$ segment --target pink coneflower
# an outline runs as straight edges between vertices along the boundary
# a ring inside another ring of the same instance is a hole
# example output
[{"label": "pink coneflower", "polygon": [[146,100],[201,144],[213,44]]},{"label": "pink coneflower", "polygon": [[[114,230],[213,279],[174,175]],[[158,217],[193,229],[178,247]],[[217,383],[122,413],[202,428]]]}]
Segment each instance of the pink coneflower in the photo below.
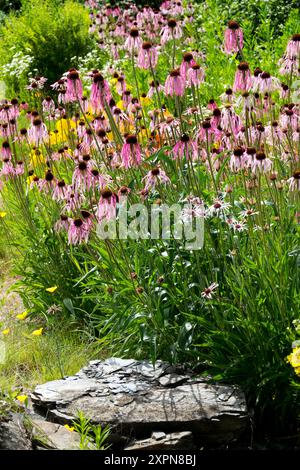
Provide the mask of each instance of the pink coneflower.
[{"label": "pink coneflower", "polygon": [[255,160],[256,150],[254,147],[248,147],[246,148],[245,157],[245,161],[247,158],[247,163],[248,167],[251,167]]},{"label": "pink coneflower", "polygon": [[43,112],[46,113],[50,114],[55,112],[55,104],[53,100],[50,96],[47,96],[42,102],[42,104]]},{"label": "pink coneflower", "polygon": [[194,86],[198,86],[203,82],[204,78],[204,70],[197,64],[195,64],[188,70],[187,75],[187,84],[189,87]]},{"label": "pink coneflower", "polygon": [[119,95],[122,96],[126,90],[126,82],[124,77],[123,76],[119,76],[117,79],[116,86],[116,90]]},{"label": "pink coneflower", "polygon": [[241,122],[240,118],[235,112],[232,106],[227,105],[222,109],[221,114],[221,119],[220,123],[223,130],[227,132],[233,132],[235,136],[236,135],[237,135],[241,127]]},{"label": "pink coneflower", "polygon": [[180,125],[180,121],[170,116],[171,117],[167,117],[166,120],[158,124],[157,126],[160,131],[165,134],[168,134],[171,139],[172,137],[174,132],[175,132],[179,131]]},{"label": "pink coneflower", "polygon": [[103,219],[111,220],[109,219],[113,219],[116,217],[116,213],[117,195],[110,190],[109,189],[105,189],[101,191],[101,196],[98,204],[97,211],[97,219],[100,223]]},{"label": "pink coneflower", "polygon": [[16,119],[18,118],[20,113],[19,108],[19,103],[17,98],[13,98],[11,101],[11,107],[9,115],[10,113],[10,119]]},{"label": "pink coneflower", "polygon": [[3,158],[3,159],[10,160],[12,155],[10,145],[8,141],[5,141],[2,143],[1,154]]},{"label": "pink coneflower", "polygon": [[86,243],[88,241],[90,230],[90,228],[86,222],[81,218],[77,218],[70,221],[68,232],[68,243],[73,245],[80,244],[84,242]]},{"label": "pink coneflower", "polygon": [[248,63],[246,62],[242,62],[238,65],[237,69],[234,82],[233,89],[234,92],[241,91],[249,91],[252,85],[252,78]]},{"label": "pink coneflower", "polygon": [[19,176],[24,174],[25,170],[25,168],[24,161],[22,160],[18,160],[20,161],[17,161],[15,169],[15,174]]},{"label": "pink coneflower", "polygon": [[126,138],[125,142],[123,145],[121,152],[122,164],[126,169],[134,166],[138,166],[141,162],[141,151],[140,146],[138,143],[137,137],[134,135],[128,135]]},{"label": "pink coneflower", "polygon": [[289,86],[287,84],[283,83],[281,84],[280,93],[280,97],[283,99],[287,99],[289,94]]},{"label": "pink coneflower", "polygon": [[196,64],[196,63],[193,57],[193,54],[189,52],[183,54],[183,60],[180,66],[180,73],[183,78],[186,79],[188,70],[194,65]]},{"label": "pink coneflower", "polygon": [[150,42],[144,42],[139,50],[138,59],[137,63],[140,68],[144,69],[155,68],[157,64],[158,57],[158,53],[156,47]]},{"label": "pink coneflower", "polygon": [[205,211],[203,200],[202,200],[198,197],[196,197],[192,195],[191,195],[186,198],[187,203],[184,207],[181,214],[181,218],[184,223],[191,223],[194,217],[195,218],[204,218],[206,215],[206,209]]},{"label": "pink coneflower", "polygon": [[93,80],[91,90],[91,94],[90,101],[92,108],[95,113],[99,112],[105,108],[106,103],[108,103],[112,97],[111,94],[108,83],[101,74],[98,72],[93,75]]},{"label": "pink coneflower", "polygon": [[37,182],[37,184],[39,191],[51,192],[54,187],[55,187],[56,181],[56,180],[51,170],[48,170],[45,175],[44,179],[39,179]]},{"label": "pink coneflower", "polygon": [[80,188],[84,190],[89,190],[91,186],[92,182],[92,178],[90,164],[89,160],[85,160],[87,161],[79,161],[73,173],[72,182],[73,186],[75,190],[79,190]]},{"label": "pink coneflower", "polygon": [[47,78],[39,76],[37,76],[33,78],[29,78],[29,84],[26,88],[31,91],[43,89],[46,82],[47,82]]},{"label": "pink coneflower", "polygon": [[166,173],[158,167],[156,167],[149,171],[143,179],[141,180],[145,182],[145,190],[148,191],[154,188],[157,183],[164,184],[166,184],[170,182],[170,180]]},{"label": "pink coneflower", "polygon": [[208,140],[211,142],[220,140],[222,136],[222,132],[217,128],[212,126],[209,118],[205,119],[207,120],[204,120],[200,128],[197,133],[197,140],[198,142],[202,142]]},{"label": "pink coneflower", "polygon": [[258,75],[258,76],[257,80],[255,84],[255,89],[253,86],[253,91],[263,94],[266,93],[270,93],[280,88],[280,81],[276,78],[271,76],[269,72],[263,72]]},{"label": "pink coneflower", "polygon": [[239,171],[247,168],[248,162],[247,154],[245,154],[243,149],[239,147],[240,148],[235,148],[232,155],[230,159],[229,165],[232,172],[237,172]]},{"label": "pink coneflower", "polygon": [[125,49],[126,49],[130,52],[138,51],[141,46],[142,42],[142,40],[140,36],[139,37],[139,32],[137,28],[132,28],[129,33],[129,35],[126,40],[124,44]]},{"label": "pink coneflower", "polygon": [[218,107],[216,101],[214,99],[210,99],[207,105],[207,108],[212,111]]},{"label": "pink coneflower", "polygon": [[167,25],[163,27],[160,34],[161,34],[161,44],[163,45],[167,42],[172,39],[177,39],[181,38],[183,33],[181,28],[176,19],[172,18],[168,20]]},{"label": "pink coneflower", "polygon": [[217,129],[220,124],[221,118],[221,110],[219,108],[215,108],[212,113],[212,117],[210,121],[211,125],[212,128]]},{"label": "pink coneflower", "polygon": [[293,109],[286,108],[284,113],[280,116],[280,123],[282,127],[286,129],[291,128],[294,132],[298,127],[299,121],[299,117]]},{"label": "pink coneflower", "polygon": [[228,27],[225,31],[224,36],[225,41],[224,42],[224,49],[227,54],[236,53],[240,51],[243,47],[243,33],[239,25],[236,21],[232,20],[228,22]]},{"label": "pink coneflower", "polygon": [[202,291],[201,293],[201,297],[205,299],[211,300],[213,297],[214,292],[219,286],[220,285],[214,282],[215,283],[213,283]]},{"label": "pink coneflower", "polygon": [[169,74],[166,80],[165,85],[165,94],[171,96],[183,96],[185,91],[185,83],[183,77],[181,77],[179,69],[173,69]]},{"label": "pink coneflower", "polygon": [[122,198],[127,198],[127,196],[131,193],[131,189],[130,188],[126,186],[122,186],[118,191],[118,195],[119,201],[120,199],[122,203]]},{"label": "pink coneflower", "polygon": [[68,231],[70,222],[71,220],[67,215],[61,214],[60,219],[55,223],[54,227],[55,231],[59,232],[63,230]]},{"label": "pink coneflower", "polygon": [[112,55],[115,60],[118,60],[120,58],[118,45],[119,44],[115,43],[111,46],[111,49]]},{"label": "pink coneflower", "polygon": [[82,83],[80,79],[78,71],[75,69],[70,69],[69,73],[67,75],[66,91],[65,98],[65,103],[74,102],[82,99],[83,93],[83,88]]},{"label": "pink coneflower", "polygon": [[247,230],[247,226],[245,221],[234,220],[230,220],[228,221],[227,221],[229,226],[235,231],[233,232],[242,232],[246,230]]},{"label": "pink coneflower", "polygon": [[267,158],[265,153],[262,151],[257,151],[256,154],[255,158],[251,166],[251,168],[252,172],[256,173],[257,172],[265,173],[271,170],[272,166],[272,161],[268,158]]},{"label": "pink coneflower", "polygon": [[69,188],[63,179],[59,181],[57,181],[56,184],[55,188],[54,188],[52,196],[53,200],[60,201],[65,200],[68,198],[69,192]]},{"label": "pink coneflower", "polygon": [[110,175],[103,174],[98,171],[98,169],[94,168],[90,170],[91,176],[91,186],[93,189],[97,188],[102,189],[112,182],[112,179]]},{"label": "pink coneflower", "polygon": [[37,118],[33,119],[31,126],[28,130],[28,141],[36,146],[39,146],[40,143],[43,143],[48,136],[47,128],[46,126],[38,116]]},{"label": "pink coneflower", "polygon": [[9,158],[4,158],[3,161],[3,165],[0,174],[5,177],[15,176],[15,169],[12,163]]},{"label": "pink coneflower", "polygon": [[287,181],[289,184],[289,190],[292,191],[300,191],[300,168],[299,170],[295,170],[291,178],[290,177]]},{"label": "pink coneflower", "polygon": [[220,199],[215,199],[213,203],[208,209],[208,213],[212,216],[219,216],[223,215],[227,212],[228,212],[231,206],[231,204],[224,201]]},{"label": "pink coneflower", "polygon": [[294,34],[288,43],[286,50],[286,56],[290,59],[292,59],[299,56],[300,52],[300,34]]},{"label": "pink coneflower", "polygon": [[188,135],[187,134],[183,134],[180,139],[174,146],[172,152],[174,156],[172,157],[175,159],[181,159],[186,156],[186,159],[192,159],[197,157],[198,153],[198,147],[195,141],[192,141]]},{"label": "pink coneflower", "polygon": [[259,214],[259,212],[254,210],[255,209],[248,208],[250,209],[245,209],[241,211],[240,211],[239,215],[244,218],[248,218]]},{"label": "pink coneflower", "polygon": [[82,197],[78,192],[72,191],[71,191],[69,195],[65,205],[65,209],[68,211],[75,212],[80,206],[82,202]]},{"label": "pink coneflower", "polygon": [[158,93],[159,92],[164,91],[164,88],[156,79],[155,83],[153,80],[150,84],[150,87],[148,92],[147,95],[148,98],[152,98],[156,93],[156,88]]}]

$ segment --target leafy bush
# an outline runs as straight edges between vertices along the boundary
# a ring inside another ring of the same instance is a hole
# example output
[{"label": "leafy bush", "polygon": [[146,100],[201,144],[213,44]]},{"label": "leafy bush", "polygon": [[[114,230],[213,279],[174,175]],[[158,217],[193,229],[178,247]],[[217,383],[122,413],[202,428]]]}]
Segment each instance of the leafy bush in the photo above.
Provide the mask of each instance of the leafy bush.
[{"label": "leafy bush", "polygon": [[296,9],[299,5],[298,0],[236,0],[232,1],[226,0],[216,0],[215,3],[219,10],[222,11],[228,21],[234,18],[239,21],[248,20],[251,24],[253,34],[261,24],[266,21],[270,21],[274,36],[281,35],[285,22],[290,14],[292,9]]},{"label": "leafy bush", "polygon": [[32,57],[30,68],[31,72],[47,77],[49,85],[54,82],[71,66],[76,66],[79,57],[86,55],[94,41],[88,33],[89,25],[89,18],[87,10],[76,2],[68,0],[62,5],[46,0],[33,0],[24,4],[20,14],[10,13],[1,29],[0,52],[0,64],[2,68],[2,75],[7,84],[10,94],[22,91],[29,69],[25,67],[24,74],[14,74],[10,69],[10,65],[18,53],[23,57],[28,56]]}]

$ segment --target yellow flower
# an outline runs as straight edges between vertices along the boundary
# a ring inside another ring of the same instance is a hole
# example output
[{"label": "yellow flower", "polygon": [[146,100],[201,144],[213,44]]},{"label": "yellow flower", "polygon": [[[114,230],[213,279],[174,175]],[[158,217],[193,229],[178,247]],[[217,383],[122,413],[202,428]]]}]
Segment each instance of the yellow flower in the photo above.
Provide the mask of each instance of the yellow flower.
[{"label": "yellow flower", "polygon": [[149,97],[145,96],[147,97],[141,97],[141,103],[143,106],[147,106],[151,104],[152,102],[152,101]]},{"label": "yellow flower", "polygon": [[67,424],[63,426],[69,431],[72,432],[74,431],[74,427],[72,427]]},{"label": "yellow flower", "polygon": [[118,105],[116,105],[119,109],[124,110],[123,101],[124,100],[120,100],[117,104]]},{"label": "yellow flower", "polygon": [[7,212],[0,211],[0,218],[4,218],[7,214]]},{"label": "yellow flower", "polygon": [[43,327],[39,328],[41,329],[34,330],[31,334],[34,336],[41,336],[43,332]]},{"label": "yellow flower", "polygon": [[291,364],[294,369],[300,368],[300,347],[295,347],[297,348],[294,348],[292,353],[287,357],[287,361]]},{"label": "yellow flower", "polygon": [[6,328],[8,329],[3,330],[2,333],[4,335],[8,335],[10,332],[10,328]]},{"label": "yellow flower", "polygon": [[42,154],[40,150],[36,149],[37,150],[32,150],[30,154],[30,165],[35,168],[35,167],[46,164],[46,157]]},{"label": "yellow flower", "polygon": [[17,315],[16,314],[16,318],[20,320],[24,320],[28,315],[28,311],[27,310],[22,313]]},{"label": "yellow flower", "polygon": [[26,404],[28,400],[28,396],[26,395],[19,395],[15,398],[21,403],[25,403]]},{"label": "yellow flower", "polygon": [[46,288],[46,291],[50,293],[53,293],[57,290],[58,286],[54,286],[52,287]]}]

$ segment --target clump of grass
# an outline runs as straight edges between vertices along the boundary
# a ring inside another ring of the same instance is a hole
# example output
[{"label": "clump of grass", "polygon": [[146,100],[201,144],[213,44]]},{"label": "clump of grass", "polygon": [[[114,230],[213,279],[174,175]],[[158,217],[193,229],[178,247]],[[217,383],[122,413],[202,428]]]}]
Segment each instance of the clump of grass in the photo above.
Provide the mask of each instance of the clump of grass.
[{"label": "clump of grass", "polygon": [[21,324],[15,326],[5,338],[6,351],[5,362],[0,365],[0,389],[5,390],[9,390],[15,388],[26,390],[31,389],[36,385],[44,382],[61,378],[65,376],[74,374],[90,360],[98,356],[98,349],[94,342],[90,342],[79,333],[65,329],[52,329],[37,337],[32,335],[34,328],[31,324]]}]

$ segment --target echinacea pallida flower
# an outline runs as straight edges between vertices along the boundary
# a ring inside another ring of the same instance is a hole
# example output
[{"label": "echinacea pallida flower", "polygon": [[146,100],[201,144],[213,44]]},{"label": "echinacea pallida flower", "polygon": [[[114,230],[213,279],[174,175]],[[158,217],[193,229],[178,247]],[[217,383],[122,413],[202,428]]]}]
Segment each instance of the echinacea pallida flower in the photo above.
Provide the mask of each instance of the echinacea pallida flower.
[{"label": "echinacea pallida flower", "polygon": [[218,284],[214,282],[215,283],[213,283],[202,291],[201,293],[201,297],[205,299],[211,300],[213,297],[214,291],[218,288],[219,284]]},{"label": "echinacea pallida flower", "polygon": [[179,69],[175,69],[171,71],[170,72],[165,83],[165,94],[171,96],[183,96],[185,91],[185,83],[184,78],[180,75],[180,71]]},{"label": "echinacea pallida flower", "polygon": [[227,54],[236,53],[240,51],[243,47],[243,33],[239,25],[236,21],[232,20],[231,19],[228,23],[228,27],[225,31],[224,36],[225,41],[224,42],[224,49]]}]

